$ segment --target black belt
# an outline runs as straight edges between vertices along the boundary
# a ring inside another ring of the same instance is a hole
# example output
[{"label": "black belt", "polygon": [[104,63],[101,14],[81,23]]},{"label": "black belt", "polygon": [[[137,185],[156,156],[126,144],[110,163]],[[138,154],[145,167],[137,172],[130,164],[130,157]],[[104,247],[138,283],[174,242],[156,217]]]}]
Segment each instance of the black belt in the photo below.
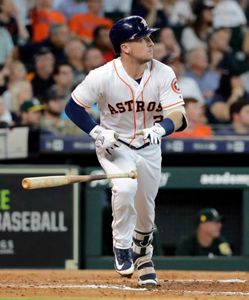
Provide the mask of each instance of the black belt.
[{"label": "black belt", "polygon": [[130,148],[134,150],[139,150],[146,147],[150,145],[150,143],[149,142],[144,144],[145,145],[139,146],[141,147],[136,147],[125,142],[119,139],[117,140],[124,144]]}]

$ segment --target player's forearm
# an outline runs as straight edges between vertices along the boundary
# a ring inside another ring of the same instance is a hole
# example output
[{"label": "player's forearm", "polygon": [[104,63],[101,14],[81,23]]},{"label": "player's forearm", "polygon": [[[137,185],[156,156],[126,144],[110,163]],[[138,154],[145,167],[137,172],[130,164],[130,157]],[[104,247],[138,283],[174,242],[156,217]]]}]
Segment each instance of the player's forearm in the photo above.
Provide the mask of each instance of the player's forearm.
[{"label": "player's forearm", "polygon": [[186,117],[184,108],[182,106],[182,109],[170,111],[164,111],[164,123],[167,118],[169,119],[173,122],[174,126],[174,131],[183,131],[187,126],[187,119]]},{"label": "player's forearm", "polygon": [[98,125],[90,116],[86,111],[84,108],[77,104],[75,102],[71,97],[66,105],[65,110],[65,111],[67,115],[71,120],[74,123],[81,129],[85,132],[89,134],[92,130],[92,129]]},{"label": "player's forearm", "polygon": [[181,112],[177,111],[171,113],[166,117],[172,120],[174,124],[175,130],[175,131],[182,127],[183,123],[183,114]]}]

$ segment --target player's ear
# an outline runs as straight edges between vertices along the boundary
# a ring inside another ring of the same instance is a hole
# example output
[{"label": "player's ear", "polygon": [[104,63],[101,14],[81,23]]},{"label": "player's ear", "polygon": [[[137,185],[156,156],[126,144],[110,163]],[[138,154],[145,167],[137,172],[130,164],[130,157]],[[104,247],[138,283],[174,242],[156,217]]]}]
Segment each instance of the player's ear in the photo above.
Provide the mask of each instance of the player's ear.
[{"label": "player's ear", "polygon": [[120,46],[121,50],[125,53],[128,54],[130,51],[129,44],[127,43],[122,43]]}]

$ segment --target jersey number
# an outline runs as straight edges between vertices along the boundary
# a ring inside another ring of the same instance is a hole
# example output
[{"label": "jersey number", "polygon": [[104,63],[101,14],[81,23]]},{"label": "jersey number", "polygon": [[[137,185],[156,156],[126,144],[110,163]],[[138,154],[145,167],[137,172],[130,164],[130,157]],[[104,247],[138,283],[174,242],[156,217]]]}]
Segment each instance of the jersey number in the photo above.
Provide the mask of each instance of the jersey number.
[{"label": "jersey number", "polygon": [[154,118],[154,123],[161,123],[159,122],[163,121],[163,116],[161,115],[156,116],[152,117]]}]

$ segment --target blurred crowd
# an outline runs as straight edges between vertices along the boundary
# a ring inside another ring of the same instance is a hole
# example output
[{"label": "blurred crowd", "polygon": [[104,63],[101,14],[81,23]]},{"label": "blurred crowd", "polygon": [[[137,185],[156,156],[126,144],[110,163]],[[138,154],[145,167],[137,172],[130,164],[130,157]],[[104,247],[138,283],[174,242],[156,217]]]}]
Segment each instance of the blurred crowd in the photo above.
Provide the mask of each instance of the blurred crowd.
[{"label": "blurred crowd", "polygon": [[[249,65],[249,4],[247,0],[93,0],[0,0],[0,127],[25,126],[42,129],[43,131],[62,135],[83,135],[81,131],[68,120],[64,112],[66,102],[75,86],[82,81],[91,70],[115,58],[109,39],[109,31],[113,23],[121,17],[132,15],[139,15],[145,18],[149,26],[162,29],[152,38],[155,44],[154,57],[174,69],[185,100],[189,126],[184,132],[173,134],[172,138],[208,138],[214,136],[236,135],[245,136],[249,133]],[[94,118],[98,119],[98,107],[93,107],[90,112]]]}]

